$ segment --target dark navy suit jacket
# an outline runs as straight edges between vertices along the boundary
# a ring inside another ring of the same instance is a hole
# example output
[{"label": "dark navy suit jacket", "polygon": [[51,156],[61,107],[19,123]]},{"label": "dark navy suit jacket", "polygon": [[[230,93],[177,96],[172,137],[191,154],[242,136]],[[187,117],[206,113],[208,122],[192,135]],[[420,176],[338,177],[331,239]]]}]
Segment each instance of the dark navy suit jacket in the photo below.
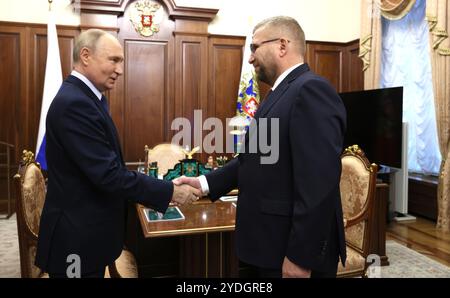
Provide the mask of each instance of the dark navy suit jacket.
[{"label": "dark navy suit jacket", "polygon": [[112,263],[121,253],[124,242],[126,204],[128,199],[152,207],[161,212],[165,211],[172,197],[173,183],[159,180],[126,169],[123,159],[115,126],[111,118],[94,93],[80,79],[70,75],[64,82],[50,106],[46,122],[46,155],[48,166],[48,185],[46,198],[41,218],[36,259],[36,265],[47,272],[54,273],[64,273],[73,260],[68,263],[66,258],[72,254],[79,255],[81,262],[81,273],[88,273],[99,270]]},{"label": "dark navy suit jacket", "polygon": [[[279,160],[273,164],[261,164],[261,157],[270,155],[259,150],[255,153],[248,153],[250,148],[246,145],[246,152],[230,162],[223,168],[206,175],[210,190],[210,197],[214,200],[225,194],[237,186],[240,190],[237,207],[236,232],[237,254],[242,261],[263,268],[281,269],[284,257],[301,266],[319,272],[328,272],[336,270],[339,255],[344,263],[346,256],[342,209],[339,186],[341,171],[341,156],[346,125],[346,112],[340,97],[329,83],[309,70],[308,65],[303,64],[292,71],[262,103],[255,117],[259,127],[263,117],[268,119],[268,140],[272,140],[270,119],[279,118]],[[248,140],[260,135],[256,134],[247,138],[246,142],[248,146]]]}]

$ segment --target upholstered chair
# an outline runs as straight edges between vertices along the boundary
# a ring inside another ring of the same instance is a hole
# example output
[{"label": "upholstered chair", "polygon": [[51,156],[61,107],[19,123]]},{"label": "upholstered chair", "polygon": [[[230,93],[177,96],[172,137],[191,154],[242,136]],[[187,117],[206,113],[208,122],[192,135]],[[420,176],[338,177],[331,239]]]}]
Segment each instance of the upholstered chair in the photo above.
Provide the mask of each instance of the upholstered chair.
[{"label": "upholstered chair", "polygon": [[138,276],[137,264],[135,258],[131,252],[125,249],[123,249],[121,254],[117,260],[111,265],[107,266],[105,274],[105,277],[118,278],[137,278]]},{"label": "upholstered chair", "polygon": [[158,166],[158,175],[163,175],[167,174],[168,170],[174,168],[174,166],[182,160],[186,158],[183,148],[178,145],[167,143],[158,144],[158,145],[151,149],[145,146],[146,156],[146,167],[153,162],[157,162]]},{"label": "upholstered chair", "polygon": [[[21,269],[21,276],[24,278],[34,278],[47,277],[49,276],[34,265],[39,228],[40,219],[46,195],[46,183],[39,164],[34,159],[34,153],[25,150],[18,171],[14,178],[18,196],[16,207]],[[136,261],[132,253],[124,249],[118,259],[112,265],[108,266],[105,273],[105,277],[111,277],[115,278],[124,277],[128,277],[133,278],[138,277]]]},{"label": "upholstered chair", "polygon": [[340,184],[341,198],[343,211],[347,253],[347,259],[345,268],[340,262],[338,269],[338,277],[345,277],[358,276],[365,277],[367,266],[366,259],[370,252],[370,244],[372,227],[373,223],[372,216],[376,185],[377,165],[371,164],[365,156],[364,152],[356,145],[347,148],[341,156],[342,166],[342,170]]},{"label": "upholstered chair", "polygon": [[46,191],[46,185],[45,180],[40,168],[40,165],[35,162],[33,153],[24,150],[21,163],[18,172],[14,178],[18,195],[16,205],[17,223],[19,243],[21,272],[21,276],[25,278],[34,278],[47,277],[47,275],[34,265],[35,256],[37,247],[37,241],[39,229],[40,218],[45,199]]}]

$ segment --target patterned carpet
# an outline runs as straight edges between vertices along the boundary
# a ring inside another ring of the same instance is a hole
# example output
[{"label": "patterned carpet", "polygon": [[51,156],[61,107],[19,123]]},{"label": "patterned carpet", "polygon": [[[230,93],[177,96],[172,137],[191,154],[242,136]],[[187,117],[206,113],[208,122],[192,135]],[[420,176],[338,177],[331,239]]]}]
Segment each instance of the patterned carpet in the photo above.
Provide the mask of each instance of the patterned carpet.
[{"label": "patterned carpet", "polygon": [[15,213],[10,219],[6,220],[0,220],[0,278],[11,277],[20,277],[20,265],[19,248],[17,232],[16,215]]},{"label": "patterned carpet", "polygon": [[450,278],[450,267],[444,265],[426,256],[404,246],[394,241],[386,241],[386,253],[389,259],[390,265],[388,266],[381,267],[381,278]]},{"label": "patterned carpet", "polygon": [[[390,262],[390,266],[378,267],[369,267],[369,277],[376,278],[376,277],[389,278],[401,277],[402,278],[450,278],[450,268],[402,245],[392,241],[387,241],[386,246],[386,251]],[[14,214],[9,220],[0,220],[0,278],[11,277],[20,277],[19,245],[18,244],[16,218]]]}]

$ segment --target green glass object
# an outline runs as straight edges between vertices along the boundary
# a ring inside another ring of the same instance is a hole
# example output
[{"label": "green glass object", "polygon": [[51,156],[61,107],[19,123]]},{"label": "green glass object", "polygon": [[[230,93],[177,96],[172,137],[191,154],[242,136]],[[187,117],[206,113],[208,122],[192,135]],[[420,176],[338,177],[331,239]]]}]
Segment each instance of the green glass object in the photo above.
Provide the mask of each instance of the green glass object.
[{"label": "green glass object", "polygon": [[181,163],[179,163],[172,169],[168,170],[167,174],[163,177],[164,180],[171,181],[174,179],[179,177],[182,176],[181,165]]},{"label": "green glass object", "polygon": [[158,178],[158,168],[149,168],[148,171],[148,176],[155,177],[153,178]]},{"label": "green glass object", "polygon": [[181,176],[192,177],[197,177],[208,173],[213,170],[205,167],[205,165],[199,163],[198,160],[192,159],[185,159],[180,161],[173,169],[170,169],[163,179],[169,181],[170,181],[177,178]]},{"label": "green glass object", "polygon": [[181,161],[182,167],[182,175],[186,176],[187,177],[197,177],[198,175],[198,161],[194,159],[186,159]]},{"label": "green glass object", "polygon": [[199,175],[204,175],[212,171],[212,169],[210,168],[206,168],[205,165],[201,164],[199,164]]},{"label": "green glass object", "polygon": [[157,162],[151,162],[148,168],[148,176],[155,177],[153,178],[158,178],[158,166]]}]

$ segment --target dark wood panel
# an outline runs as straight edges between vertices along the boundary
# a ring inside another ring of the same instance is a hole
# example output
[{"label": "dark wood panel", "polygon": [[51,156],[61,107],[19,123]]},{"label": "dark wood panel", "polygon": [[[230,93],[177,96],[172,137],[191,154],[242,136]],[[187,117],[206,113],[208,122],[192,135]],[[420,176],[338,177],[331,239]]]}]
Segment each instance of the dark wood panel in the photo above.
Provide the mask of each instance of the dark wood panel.
[{"label": "dark wood panel", "polygon": [[[188,145],[192,148],[196,146],[201,146],[202,142],[202,129],[203,120],[208,113],[207,106],[207,73],[208,69],[207,52],[207,37],[199,36],[189,36],[181,34],[175,36],[175,90],[174,117],[183,117],[188,119],[191,125],[191,141]],[[201,154],[198,158],[206,163],[206,154]],[[194,120],[194,116],[196,109],[198,114],[202,116]],[[184,141],[189,143],[189,139]]]},{"label": "dark wood panel", "polygon": [[346,49],[346,56],[347,62],[345,63],[343,72],[344,74],[344,79],[346,82],[343,92],[359,91],[364,89],[364,82],[363,63],[359,55],[359,39],[350,45]]},{"label": "dark wood panel", "polygon": [[144,145],[148,145],[152,147],[159,143],[164,142],[164,138],[166,129],[165,124],[165,119],[166,111],[165,106],[168,64],[167,66],[168,51],[167,42],[146,41],[125,41],[125,85],[124,104],[125,102],[124,129],[125,133],[123,141],[125,159],[135,161],[143,159]]},{"label": "dark wood panel", "polygon": [[[0,60],[2,65],[0,68],[0,79],[1,83],[0,94],[0,109],[1,113],[0,122],[0,140],[12,144],[17,145],[18,130],[17,129],[18,117],[17,108],[20,107],[21,93],[20,62],[20,33],[0,33]],[[7,150],[2,146],[0,150]]]},{"label": "dark wood panel", "polygon": [[[11,169],[8,174],[7,167],[0,167],[0,214],[6,214],[8,210],[8,205],[6,200],[2,200],[8,198],[8,186],[7,179],[8,175],[10,179],[9,187],[12,200],[12,209],[14,206],[14,202],[16,195],[13,188],[12,177],[17,170],[16,165],[20,155],[19,151],[25,142],[28,132],[27,120],[28,118],[27,103],[25,95],[27,90],[26,79],[26,74],[23,70],[25,67],[25,58],[26,50],[25,46],[26,36],[26,32],[25,28],[0,24],[0,59],[1,63],[0,72],[0,140],[13,145],[16,147],[11,149],[10,156]],[[0,153],[7,154],[7,148],[1,144],[0,149]],[[6,156],[0,156],[0,163],[5,164],[7,160]]]},{"label": "dark wood panel", "polygon": [[310,66],[313,71],[329,80],[338,92],[346,92],[363,90],[363,81],[362,60],[358,57],[359,51],[359,39],[345,44],[339,43],[318,42],[314,41],[307,41],[307,52],[305,60]]},{"label": "dark wood panel", "polygon": [[[230,152],[233,148],[233,143],[229,141],[231,148],[226,149],[226,143],[227,138],[226,133],[227,124],[226,119],[233,118],[236,114],[236,106],[241,70],[241,63],[248,63],[243,60],[243,47],[245,43],[245,38],[238,39],[222,38],[211,38],[209,44],[209,54],[208,95],[208,117],[215,117],[221,120],[223,127],[222,148],[218,147],[218,154],[225,152]],[[205,135],[210,132],[207,131],[203,134]]]},{"label": "dark wood panel", "polygon": [[437,219],[438,208],[437,203],[437,191],[438,183],[437,178],[433,181],[429,179],[422,179],[416,176],[416,177],[413,176],[409,178],[408,191],[408,212],[412,214],[420,216],[436,221]]},{"label": "dark wood panel", "polygon": [[335,45],[307,44],[308,52],[308,59],[310,66],[313,71],[329,80],[331,84],[335,87],[338,92],[342,92],[343,88],[343,48]]}]

